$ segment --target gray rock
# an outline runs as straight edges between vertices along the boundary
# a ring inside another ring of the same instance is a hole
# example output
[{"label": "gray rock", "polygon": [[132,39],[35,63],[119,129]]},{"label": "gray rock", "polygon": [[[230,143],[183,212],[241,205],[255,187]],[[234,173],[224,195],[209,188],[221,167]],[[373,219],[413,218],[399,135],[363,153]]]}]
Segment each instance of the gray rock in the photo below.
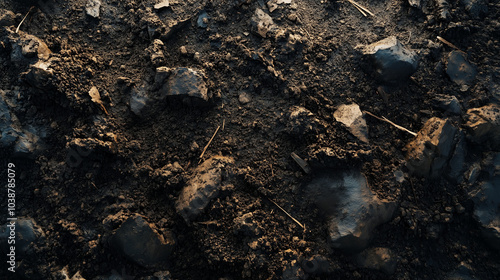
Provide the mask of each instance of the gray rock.
[{"label": "gray rock", "polygon": [[130,102],[130,108],[133,113],[137,116],[144,116],[149,110],[149,106],[151,103],[151,101],[147,94],[147,93],[144,87],[138,87],[140,88],[135,87],[132,91],[131,93]]},{"label": "gray rock", "polygon": [[345,250],[350,252],[362,250],[368,245],[374,230],[378,225],[387,222],[391,219],[396,208],[396,203],[388,201],[384,199],[379,199],[370,189],[364,175],[358,171],[353,170],[347,171],[339,171],[333,170],[329,174],[325,174],[318,177],[308,184],[307,189],[307,193],[320,209],[325,213],[328,218],[330,240],[333,247]]},{"label": "gray rock", "polygon": [[395,271],[397,265],[397,261],[393,254],[391,250],[387,248],[378,247],[376,248],[370,248],[365,250],[356,256],[357,262],[361,267],[370,269],[379,270],[384,272],[388,274],[393,274]]},{"label": "gray rock", "polygon": [[452,81],[458,85],[462,86],[461,90],[466,90],[470,86],[472,82],[475,78],[477,74],[477,70],[476,70],[475,66],[468,62],[467,57],[466,59],[466,54],[460,51],[455,50],[450,53],[448,57],[447,66],[446,72]]},{"label": "gray rock", "polygon": [[161,90],[162,97],[181,97],[184,103],[192,104],[192,103],[200,105],[207,102],[210,98],[206,84],[204,80],[204,76],[203,71],[180,67],[173,70],[172,71],[167,81],[163,86]]},{"label": "gray rock", "polygon": [[197,22],[198,27],[202,28],[206,28],[208,27],[208,23],[207,25],[209,18],[207,12],[203,10],[204,11],[201,11],[198,17]]},{"label": "gray rock", "polygon": [[446,171],[445,176],[450,180],[457,183],[461,183],[464,177],[465,163],[465,158],[467,154],[467,150],[466,141],[464,133],[460,131],[459,134],[458,141],[450,159]]},{"label": "gray rock", "polygon": [[498,150],[500,149],[500,106],[496,104],[491,104],[479,108],[475,108],[467,110],[466,118],[468,121],[465,126],[467,127],[471,135],[472,140],[477,143],[481,144],[485,143],[489,143],[493,149]]},{"label": "gray rock", "polygon": [[222,186],[222,178],[223,170],[233,163],[233,159],[227,157],[215,156],[207,160],[197,167],[193,175],[181,192],[175,206],[178,213],[184,218],[186,222],[190,222],[200,214],[207,207],[211,200],[217,197]]},{"label": "gray rock", "polygon": [[34,220],[30,218],[19,218],[17,221],[9,222],[3,225],[0,229],[0,239],[2,251],[10,251],[10,246],[8,242],[9,237],[11,233],[11,228],[15,233],[15,254],[19,256],[24,256],[28,254],[32,253],[33,247],[37,245],[41,245],[44,237],[44,233]]},{"label": "gray rock", "polygon": [[368,56],[373,60],[378,78],[387,83],[397,83],[407,79],[417,70],[418,62],[418,58],[415,52],[406,48],[398,41],[396,37],[392,36],[364,47],[363,54]]},{"label": "gray rock", "polygon": [[490,159],[485,161],[485,166],[483,169],[486,171],[490,171],[486,179],[478,184],[475,184],[472,190],[470,190],[469,195],[474,203],[474,218],[478,221],[482,228],[482,233],[485,240],[488,244],[498,250],[500,250],[500,153],[495,153]]},{"label": "gray rock", "polygon": [[467,11],[471,16],[471,17],[475,19],[479,19],[484,16],[487,15],[488,11],[488,1],[486,0],[461,0],[462,5],[464,5]]},{"label": "gray rock", "polygon": [[455,145],[455,137],[457,130],[448,120],[443,120],[435,117],[430,119],[425,123],[423,128],[419,131],[417,137],[406,146],[408,152],[407,155],[407,166],[411,172],[420,176],[434,178],[440,175],[441,171],[445,168],[448,161],[451,155],[452,150]]},{"label": "gray rock", "polygon": [[449,112],[456,115],[460,115],[461,113],[461,108],[460,103],[456,97],[455,96],[439,95],[435,95],[437,96],[433,99],[433,103],[432,105],[437,108],[439,108],[447,112]]},{"label": "gray rock", "polygon": [[14,20],[16,16],[15,15],[12,11],[4,9],[0,9],[0,27],[3,26],[10,26],[15,24]]},{"label": "gray rock", "polygon": [[113,234],[109,242],[112,248],[132,261],[144,267],[151,267],[157,264],[166,262],[170,256],[175,245],[175,241],[170,231],[163,235],[160,235],[141,215],[137,215],[127,219]]},{"label": "gray rock", "polygon": [[252,31],[256,34],[261,36],[261,37],[265,38],[271,35],[277,31],[277,27],[274,23],[273,19],[269,15],[259,8],[258,7],[255,11],[254,15],[252,16],[251,21]]},{"label": "gray rock", "polygon": [[330,272],[330,264],[327,258],[323,256],[319,255],[314,255],[316,256],[313,256],[308,259],[304,259],[301,263],[301,265],[303,269],[307,274],[312,275],[317,275],[326,274]]},{"label": "gray rock", "polygon": [[99,0],[88,0],[87,4],[86,5],[86,11],[87,15],[88,15],[95,18],[99,18],[100,14],[101,1]]},{"label": "gray rock", "polygon": [[355,103],[348,105],[341,105],[334,113],[334,117],[337,121],[342,123],[349,128],[350,132],[355,136],[364,142],[368,144],[368,129],[364,118],[359,106]]}]

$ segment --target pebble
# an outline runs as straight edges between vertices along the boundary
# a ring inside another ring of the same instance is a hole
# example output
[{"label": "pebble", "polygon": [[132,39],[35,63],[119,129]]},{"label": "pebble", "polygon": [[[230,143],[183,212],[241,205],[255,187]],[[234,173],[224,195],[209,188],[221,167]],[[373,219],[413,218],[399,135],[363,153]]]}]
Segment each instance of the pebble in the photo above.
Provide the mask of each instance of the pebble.
[{"label": "pebble", "polygon": [[88,0],[87,4],[86,5],[86,14],[94,18],[99,18],[100,14],[101,1],[99,0]]},{"label": "pebble", "polygon": [[479,108],[475,108],[467,110],[466,116],[467,122],[465,125],[470,133],[471,139],[475,142],[481,144],[488,143],[495,150],[500,150],[500,106],[496,104],[490,104]]},{"label": "pebble", "polygon": [[389,83],[398,83],[407,79],[417,70],[418,62],[418,58],[415,52],[404,47],[396,37],[392,36],[364,47],[363,50],[363,54],[370,57],[374,64],[378,78],[384,82]]},{"label": "pebble", "polygon": [[239,95],[238,99],[241,104],[243,104],[243,105],[248,103],[251,102],[251,95],[246,92],[241,92]]},{"label": "pebble", "polygon": [[257,8],[254,14],[251,19],[252,31],[263,38],[267,38],[270,35],[277,30],[277,26],[274,23],[273,19],[269,15],[259,8]]},{"label": "pebble", "polygon": [[360,109],[359,105],[354,103],[349,105],[341,105],[334,113],[334,118],[339,122],[343,123],[347,127],[348,127],[351,133],[363,142],[367,143],[369,142],[368,137],[368,128],[366,122]]},{"label": "pebble", "polygon": [[204,75],[201,70],[181,67],[172,70],[171,74],[161,90],[162,97],[180,97],[184,103],[189,103],[197,105],[201,105],[209,100],[210,96],[209,97],[207,86],[204,80]]}]

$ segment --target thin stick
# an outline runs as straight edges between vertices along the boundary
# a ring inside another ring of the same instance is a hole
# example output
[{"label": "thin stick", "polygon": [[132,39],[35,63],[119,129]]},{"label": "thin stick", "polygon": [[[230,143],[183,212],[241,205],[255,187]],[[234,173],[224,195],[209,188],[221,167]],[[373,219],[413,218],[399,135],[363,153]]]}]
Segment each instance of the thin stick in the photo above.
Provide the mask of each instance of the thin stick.
[{"label": "thin stick", "polygon": [[[346,0],[356,7],[360,9],[374,17],[375,17],[375,15],[365,7],[352,0]],[[366,16],[363,12],[362,13]]]},{"label": "thin stick", "polygon": [[353,4],[353,5],[358,11],[362,13],[364,17],[367,17],[367,15],[361,8],[356,5]]},{"label": "thin stick", "polygon": [[281,210],[289,217],[301,227],[305,230],[305,226],[301,224],[298,220],[293,217],[286,211],[275,202],[273,200],[269,199],[273,204],[274,204]]},{"label": "thin stick", "polygon": [[377,118],[377,119],[388,123],[399,129],[408,133],[414,136],[417,136],[417,133],[411,131],[403,127],[396,124],[389,120],[384,117],[381,118],[375,115],[368,111],[362,111],[373,117]]},{"label": "thin stick", "polygon": [[455,49],[461,51],[458,47],[448,41],[443,38],[439,36],[437,36],[437,39],[443,43],[449,46],[450,47]]},{"label": "thin stick", "polygon": [[218,126],[216,130],[206,146],[204,148],[201,155],[200,154],[200,159],[199,163],[201,163],[203,157],[207,149],[216,135],[219,130],[221,126]]},{"label": "thin stick", "polygon": [[308,174],[312,171],[311,170],[307,162],[301,158],[296,154],[293,152],[292,151],[291,156],[294,160],[302,169],[306,174]]},{"label": "thin stick", "polygon": [[33,5],[29,10],[25,16],[19,24],[16,29],[15,33],[17,34],[20,28],[20,27],[23,23],[31,11],[34,7]]}]

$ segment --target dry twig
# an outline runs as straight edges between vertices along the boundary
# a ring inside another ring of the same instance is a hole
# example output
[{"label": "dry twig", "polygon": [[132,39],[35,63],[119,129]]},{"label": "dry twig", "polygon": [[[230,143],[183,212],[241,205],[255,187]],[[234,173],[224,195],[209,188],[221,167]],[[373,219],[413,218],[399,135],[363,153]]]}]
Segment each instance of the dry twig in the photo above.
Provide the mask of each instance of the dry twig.
[{"label": "dry twig", "polygon": [[33,5],[29,10],[25,16],[19,24],[16,29],[15,33],[17,34],[20,28],[20,27],[23,23],[31,11],[34,7]]},{"label": "dry twig", "polygon": [[200,164],[206,151],[209,146],[213,140],[219,130],[221,126],[218,126],[216,130],[211,138],[207,144],[204,148],[201,155],[200,154],[200,158],[199,162]]},{"label": "dry twig", "polygon": [[366,17],[368,16],[365,14],[368,14],[374,17],[375,17],[375,15],[365,7],[352,0],[346,0],[349,2],[356,8]]},{"label": "dry twig", "polygon": [[443,43],[449,46],[450,47],[460,51],[462,52],[464,51],[462,51],[456,46],[443,38],[439,36],[437,36],[437,39]]},{"label": "dry twig", "polygon": [[411,131],[401,126],[396,124],[389,120],[384,117],[381,118],[375,115],[368,111],[362,111],[365,113],[373,117],[378,119],[379,120],[386,122],[392,125],[397,128],[410,134],[413,136],[417,136],[417,133]]},{"label": "dry twig", "polygon": [[306,230],[305,226],[303,225],[296,219],[292,216],[280,206],[275,202],[269,198],[268,199],[274,204],[289,217],[301,227],[305,230]]}]

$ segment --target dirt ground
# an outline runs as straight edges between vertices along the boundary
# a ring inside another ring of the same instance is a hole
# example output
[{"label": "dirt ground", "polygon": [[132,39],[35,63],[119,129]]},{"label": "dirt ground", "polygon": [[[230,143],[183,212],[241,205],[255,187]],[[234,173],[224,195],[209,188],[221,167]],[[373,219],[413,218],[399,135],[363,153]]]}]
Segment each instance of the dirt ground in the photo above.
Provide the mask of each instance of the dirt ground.
[{"label": "dirt ground", "polygon": [[[483,241],[478,223],[473,218],[473,205],[467,196],[466,183],[453,183],[444,178],[428,179],[410,175],[405,166],[406,146],[413,136],[367,115],[370,143],[362,142],[332,116],[340,104],[357,103],[361,109],[387,118],[416,133],[430,117],[448,118],[457,128],[464,124],[462,115],[450,115],[432,106],[436,94],[456,96],[464,111],[498,101],[498,85],[500,81],[500,2],[484,1],[488,9],[478,17],[471,15],[463,1],[449,0],[449,20],[440,19],[441,10],[434,0],[421,1],[423,8],[411,7],[406,0],[358,1],[376,15],[364,17],[349,1],[294,0],[290,1],[170,0],[170,7],[154,10],[155,0],[103,0],[98,18],[86,13],[87,0],[54,0],[26,1],[2,0],[0,8],[14,12],[14,23],[0,29],[0,89],[18,94],[17,118],[24,127],[31,126],[44,131],[43,148],[31,158],[14,157],[11,149],[1,149],[1,164],[15,163],[18,178],[16,200],[17,217],[31,217],[44,232],[44,240],[14,276],[3,268],[0,274],[10,279],[55,279],[56,274],[66,267],[70,277],[78,271],[84,279],[107,279],[113,272],[125,279],[146,279],[159,271],[169,271],[172,279],[285,279],[284,271],[291,263],[319,255],[326,257],[331,269],[321,275],[304,275],[294,279],[444,279],[460,267],[468,267],[471,279],[500,279],[500,253]],[[332,169],[357,168],[365,174],[372,190],[381,198],[397,201],[399,206],[392,220],[376,228],[370,246],[391,248],[398,264],[392,274],[360,267],[352,255],[330,247],[325,217],[308,198],[304,186],[325,168]],[[115,253],[106,241],[117,225],[106,223],[111,217],[125,217],[136,213],[142,215],[161,232],[172,231],[177,242],[167,264],[145,268]],[[204,160],[216,154],[234,158],[234,175],[232,187],[225,188],[192,223],[187,223],[176,211],[175,200],[200,162],[201,153],[218,128],[205,153]],[[145,114],[138,116],[130,110],[130,95],[155,82],[156,67],[202,69],[211,99],[203,107],[171,99],[155,102]],[[383,86],[374,76],[359,47],[388,37],[395,36],[419,56],[418,68],[409,81],[396,86]],[[29,10],[19,32],[36,36],[46,43],[54,58],[53,74],[43,86],[30,84],[24,74],[33,60],[12,62],[10,37]],[[439,35],[466,53],[478,70],[478,77],[466,90],[451,82],[443,69],[447,56],[454,49],[438,40]],[[255,32],[250,21],[257,7],[272,17],[277,29],[264,38]],[[257,238],[235,234],[234,219],[250,211],[261,232]],[[92,150],[82,153],[76,162],[68,162],[68,154],[74,152],[72,145],[77,139],[94,139]],[[295,105],[304,107],[314,115],[313,126],[293,122],[289,117]],[[313,171],[307,175],[289,155],[293,152],[310,163]],[[482,159],[482,148],[472,146],[467,156],[468,164]],[[452,219],[435,219],[458,204],[465,206],[463,213],[451,213]],[[91,101],[89,91],[94,86],[100,91],[102,106]],[[154,39],[159,39],[162,56],[152,59]],[[306,226],[306,231],[274,205],[273,201]],[[400,184],[393,178],[396,170],[403,170],[408,178]],[[180,167],[166,175],[160,171],[174,163]],[[2,198],[2,220],[8,203]],[[207,19],[198,23],[201,12],[206,11]],[[326,146],[332,151],[328,156],[320,153]],[[437,236],[428,232],[434,226],[439,229]]]}]

